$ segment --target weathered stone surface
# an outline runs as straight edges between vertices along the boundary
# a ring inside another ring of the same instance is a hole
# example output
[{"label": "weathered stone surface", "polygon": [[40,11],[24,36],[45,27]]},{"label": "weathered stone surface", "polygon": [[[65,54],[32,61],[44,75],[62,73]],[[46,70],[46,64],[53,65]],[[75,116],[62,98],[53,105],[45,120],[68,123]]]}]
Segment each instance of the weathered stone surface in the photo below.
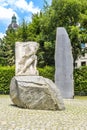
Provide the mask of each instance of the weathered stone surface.
[{"label": "weathered stone surface", "polygon": [[62,98],[58,89],[52,81],[46,78],[44,78],[40,76],[16,76],[12,78],[10,86],[10,95],[12,100],[14,104],[20,107],[32,109],[36,109],[51,110],[61,110],[65,109],[64,104]]},{"label": "weathered stone surface", "polygon": [[55,83],[57,87],[58,85],[58,89],[59,88],[63,98],[73,98],[74,94],[73,78],[73,63],[72,50],[70,40],[66,31],[65,28],[61,27],[60,27],[58,28],[57,29],[56,41],[55,54]]},{"label": "weathered stone surface", "polygon": [[15,75],[38,75],[38,71],[36,67],[37,63],[37,58],[36,54],[39,47],[39,44],[36,42],[34,42],[30,41],[32,42],[16,42],[15,47],[15,56],[16,70]]}]

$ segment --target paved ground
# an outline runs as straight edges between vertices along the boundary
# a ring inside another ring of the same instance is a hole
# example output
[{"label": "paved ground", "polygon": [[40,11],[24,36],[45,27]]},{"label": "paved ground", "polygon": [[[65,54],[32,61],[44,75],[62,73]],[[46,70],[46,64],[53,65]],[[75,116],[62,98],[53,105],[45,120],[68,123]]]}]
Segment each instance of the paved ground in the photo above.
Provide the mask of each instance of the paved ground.
[{"label": "paved ground", "polygon": [[9,97],[7,96],[0,96],[0,130],[87,130],[87,100],[71,99],[73,100],[64,100],[65,106],[66,106],[66,110],[62,111],[51,111],[35,110],[23,109],[13,106],[11,101]]}]

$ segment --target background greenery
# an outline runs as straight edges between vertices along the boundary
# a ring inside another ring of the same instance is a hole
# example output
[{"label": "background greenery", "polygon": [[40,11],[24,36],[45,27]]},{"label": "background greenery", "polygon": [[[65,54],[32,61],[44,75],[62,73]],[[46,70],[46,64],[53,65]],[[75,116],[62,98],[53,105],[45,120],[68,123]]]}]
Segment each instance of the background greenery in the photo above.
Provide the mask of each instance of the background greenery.
[{"label": "background greenery", "polygon": [[0,94],[9,94],[9,88],[11,79],[14,75],[14,67],[11,67],[7,66],[5,67],[0,67]]},{"label": "background greenery", "polygon": [[[74,85],[75,95],[80,95],[82,96],[87,95],[87,66],[83,67],[82,67],[74,70]],[[9,67],[9,66],[7,67],[0,67],[0,94],[9,94],[10,87],[10,83],[12,78],[15,74],[15,68],[13,67]],[[54,78],[55,68],[51,66],[52,67],[48,66],[43,67],[45,68],[38,68],[39,72],[39,75],[44,77],[47,78],[48,78],[54,81]]]},{"label": "background greenery", "polygon": [[75,69],[74,73],[74,77],[75,91],[75,95],[87,95],[87,66],[83,66],[85,67],[81,67],[77,69]]}]

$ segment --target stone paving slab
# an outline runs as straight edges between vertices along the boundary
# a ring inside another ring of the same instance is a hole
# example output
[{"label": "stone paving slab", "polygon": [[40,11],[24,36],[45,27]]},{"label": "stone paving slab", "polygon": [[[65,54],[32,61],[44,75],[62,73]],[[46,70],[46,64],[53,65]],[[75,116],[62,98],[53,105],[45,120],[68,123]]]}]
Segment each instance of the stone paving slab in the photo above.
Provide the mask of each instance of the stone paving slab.
[{"label": "stone paving slab", "polygon": [[15,107],[12,103],[9,97],[10,96],[0,96],[0,130],[87,130],[87,100],[71,99],[72,100],[68,99],[64,100],[65,105],[66,109],[67,110],[61,111],[54,111],[36,110],[32,110]]}]

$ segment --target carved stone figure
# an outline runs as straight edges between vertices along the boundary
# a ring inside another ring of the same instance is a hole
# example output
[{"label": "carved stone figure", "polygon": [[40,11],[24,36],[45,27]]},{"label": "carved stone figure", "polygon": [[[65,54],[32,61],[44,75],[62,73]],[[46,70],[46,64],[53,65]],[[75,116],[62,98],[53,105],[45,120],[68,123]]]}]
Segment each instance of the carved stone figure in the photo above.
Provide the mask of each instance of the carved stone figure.
[{"label": "carved stone figure", "polygon": [[[38,49],[39,45],[38,43],[34,42],[29,42],[23,43],[17,42],[16,45],[16,75],[38,75],[38,72],[36,68],[37,62],[37,58],[36,53]],[[21,47],[21,51],[20,49]]]}]

